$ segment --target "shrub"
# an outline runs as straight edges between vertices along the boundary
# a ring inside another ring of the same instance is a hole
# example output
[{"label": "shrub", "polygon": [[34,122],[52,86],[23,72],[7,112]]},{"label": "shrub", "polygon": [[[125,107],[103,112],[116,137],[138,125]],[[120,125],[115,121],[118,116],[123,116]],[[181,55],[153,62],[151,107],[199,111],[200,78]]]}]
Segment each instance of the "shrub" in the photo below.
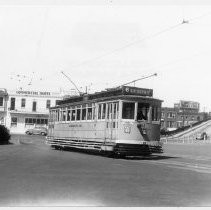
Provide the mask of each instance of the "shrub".
[{"label": "shrub", "polygon": [[10,137],[10,132],[9,131],[4,125],[0,125],[0,144],[9,144],[9,140],[11,136]]}]

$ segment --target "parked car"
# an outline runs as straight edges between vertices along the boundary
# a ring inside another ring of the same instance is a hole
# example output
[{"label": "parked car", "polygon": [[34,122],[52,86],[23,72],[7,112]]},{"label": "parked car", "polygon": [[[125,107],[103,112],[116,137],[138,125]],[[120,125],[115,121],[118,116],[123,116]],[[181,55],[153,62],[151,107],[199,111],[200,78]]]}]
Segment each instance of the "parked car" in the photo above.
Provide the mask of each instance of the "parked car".
[{"label": "parked car", "polygon": [[34,127],[34,128],[26,130],[25,134],[26,133],[28,135],[39,135],[46,136],[47,134],[47,129],[44,127]]},{"label": "parked car", "polygon": [[199,140],[206,140],[207,138],[207,133],[205,132],[201,132],[203,133],[199,133],[196,135],[196,139]]}]

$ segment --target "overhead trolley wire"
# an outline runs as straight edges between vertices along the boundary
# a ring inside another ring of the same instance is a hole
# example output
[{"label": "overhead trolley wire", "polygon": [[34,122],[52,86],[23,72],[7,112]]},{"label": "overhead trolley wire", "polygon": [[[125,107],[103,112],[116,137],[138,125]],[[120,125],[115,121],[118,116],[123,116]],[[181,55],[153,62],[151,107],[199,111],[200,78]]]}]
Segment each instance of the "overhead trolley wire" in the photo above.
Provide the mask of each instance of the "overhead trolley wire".
[{"label": "overhead trolley wire", "polygon": [[183,24],[184,23],[178,23],[180,24],[176,24],[165,29],[161,31],[157,32],[153,34],[143,38],[127,44],[119,48],[117,48],[111,51],[105,53],[101,55],[95,57],[89,60],[84,61],[76,65],[70,66],[74,68],[74,67],[78,67],[92,62],[96,60],[98,60],[102,58],[110,55],[129,47],[144,41],[151,38],[155,37],[161,34],[174,29]]},{"label": "overhead trolley wire", "polygon": [[[78,64],[71,66],[71,68],[73,68],[85,65],[91,63],[96,60],[98,60],[105,57],[116,53],[122,50],[139,43],[144,41],[155,37],[167,32],[175,29],[185,24],[189,24],[191,20],[191,22],[192,22],[198,19],[200,19],[211,14],[211,12],[209,12],[202,15],[188,19],[187,20],[183,19],[183,21],[179,23],[166,28],[162,30],[152,34],[143,38],[127,44],[121,47],[110,51],[95,57],[88,60],[86,60]],[[176,61],[172,61],[166,64],[160,65],[162,66],[169,65],[175,62],[178,62],[178,60],[182,60],[186,58],[181,58],[183,59],[177,59]],[[53,75],[57,74],[55,73],[60,73],[60,71],[56,72],[54,72]],[[149,69],[153,69],[156,67],[149,67]],[[195,55],[196,54],[192,55],[195,56]],[[49,76],[48,77],[49,79]]]},{"label": "overhead trolley wire", "polygon": [[119,48],[117,48],[115,49],[100,55],[88,60],[86,60],[76,65],[71,66],[74,67],[78,67],[92,62],[96,60],[98,60],[102,58],[110,55],[129,47],[139,43],[146,40],[153,38],[167,32],[177,28],[178,27],[183,25],[186,24],[190,23],[190,21],[194,21],[196,20],[204,17],[211,14],[211,12],[209,12],[202,15],[186,20],[182,19],[184,20],[180,23],[173,25],[155,33],[145,37],[139,40],[137,40],[133,42],[127,44]]}]

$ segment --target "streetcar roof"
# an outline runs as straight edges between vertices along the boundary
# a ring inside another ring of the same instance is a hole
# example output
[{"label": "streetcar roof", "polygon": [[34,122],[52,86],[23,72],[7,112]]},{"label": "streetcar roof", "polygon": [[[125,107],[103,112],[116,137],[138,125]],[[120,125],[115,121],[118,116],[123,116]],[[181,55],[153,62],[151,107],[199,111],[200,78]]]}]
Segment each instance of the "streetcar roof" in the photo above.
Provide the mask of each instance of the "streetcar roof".
[{"label": "streetcar roof", "polygon": [[[104,91],[98,92],[91,94],[87,94],[79,96],[73,96],[69,98],[63,100],[58,103],[59,107],[61,105],[75,104],[82,103],[87,103],[105,101],[116,100],[120,99],[124,100],[139,101],[144,101],[149,102],[151,101],[162,102],[162,100],[156,99],[152,97],[153,95],[153,90],[151,89],[140,88],[127,86],[120,86],[122,87],[112,88],[108,89]],[[54,108],[56,107],[52,107],[50,108]]]}]

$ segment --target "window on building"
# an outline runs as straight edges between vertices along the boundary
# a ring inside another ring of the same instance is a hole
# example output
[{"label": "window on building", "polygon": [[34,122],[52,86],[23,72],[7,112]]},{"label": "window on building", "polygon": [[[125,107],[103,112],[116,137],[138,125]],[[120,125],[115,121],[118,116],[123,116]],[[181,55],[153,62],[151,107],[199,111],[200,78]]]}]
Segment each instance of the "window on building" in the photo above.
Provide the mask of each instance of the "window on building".
[{"label": "window on building", "polygon": [[3,97],[0,97],[0,106],[3,106]]},{"label": "window on building", "polygon": [[123,102],[122,114],[122,118],[125,119],[134,119],[134,113],[135,107],[135,103],[129,102]]},{"label": "window on building", "polygon": [[35,118],[25,118],[25,126],[30,125],[37,125],[38,124],[43,125],[47,125],[48,123],[48,119],[41,118],[43,119]]},{"label": "window on building", "polygon": [[35,101],[33,101],[32,107],[32,111],[36,112],[37,108],[37,102]]},{"label": "window on building", "polygon": [[10,109],[11,110],[15,110],[15,98],[11,98]]},{"label": "window on building", "polygon": [[12,117],[11,120],[11,127],[17,127],[17,117]]},{"label": "window on building", "polygon": [[175,118],[176,116],[177,115],[173,112],[168,112],[167,117],[170,118]]},{"label": "window on building", "polygon": [[49,100],[47,100],[46,103],[46,108],[49,109],[51,105],[51,101]]},{"label": "window on building", "polygon": [[62,100],[56,100],[55,103],[55,105],[59,105],[59,102]]},{"label": "window on building", "polygon": [[172,128],[174,127],[174,122],[172,121],[167,121],[167,127]]},{"label": "window on building", "polygon": [[26,104],[26,100],[27,99],[23,98],[21,100],[21,108],[25,108]]}]

